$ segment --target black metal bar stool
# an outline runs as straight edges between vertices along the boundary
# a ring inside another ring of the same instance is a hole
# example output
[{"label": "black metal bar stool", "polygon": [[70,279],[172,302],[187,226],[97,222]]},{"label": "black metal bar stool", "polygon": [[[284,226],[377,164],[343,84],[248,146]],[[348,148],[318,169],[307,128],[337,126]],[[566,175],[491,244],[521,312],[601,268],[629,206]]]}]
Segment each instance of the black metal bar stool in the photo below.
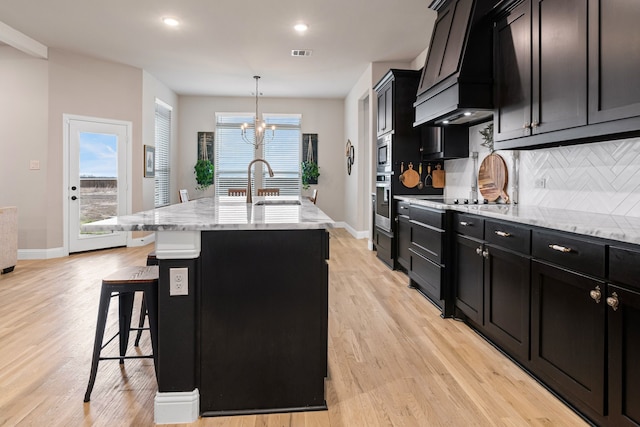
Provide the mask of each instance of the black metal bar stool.
[{"label": "black metal bar stool", "polygon": [[[124,268],[103,279],[102,283],[92,361],[90,377],[84,401],[88,403],[95,381],[99,362],[103,360],[119,360],[122,365],[126,359],[153,358],[157,376],[157,329],[158,279],[159,273],[158,266],[134,266]],[[146,355],[126,356],[126,352],[130,330],[140,330],[140,328],[131,328],[131,321],[134,298],[136,292],[143,292],[144,308],[148,314],[149,322],[149,328],[152,346],[152,354]],[[119,300],[119,331],[104,344],[104,337],[105,327],[111,298],[117,296]],[[101,351],[119,335],[119,356],[111,357],[101,357]]]},{"label": "black metal bar stool", "polygon": [[[146,302],[143,295],[140,312],[138,325],[138,329],[134,345],[135,347],[139,347],[139,343],[142,333],[142,331],[148,329],[144,327],[145,319],[147,315]],[[146,265],[149,266],[154,265],[158,265],[158,261],[154,250],[147,255]]]}]

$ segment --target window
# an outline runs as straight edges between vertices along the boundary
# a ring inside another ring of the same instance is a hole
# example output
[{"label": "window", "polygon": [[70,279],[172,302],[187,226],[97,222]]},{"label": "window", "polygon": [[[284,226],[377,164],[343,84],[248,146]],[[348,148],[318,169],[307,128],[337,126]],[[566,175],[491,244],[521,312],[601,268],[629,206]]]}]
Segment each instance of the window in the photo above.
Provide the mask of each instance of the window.
[{"label": "window", "polygon": [[[241,135],[240,126],[246,122],[251,123],[253,119],[253,113],[217,113],[216,118],[215,151],[215,190],[217,195],[226,195],[229,188],[242,188],[247,186],[247,166],[254,158],[263,158],[268,161],[274,172],[274,178],[269,177],[267,167],[262,168],[262,174],[256,178],[253,168],[252,173],[252,185],[254,189],[259,187],[280,188],[280,195],[300,195],[300,170],[301,118],[300,114],[274,115],[264,115],[265,121],[270,125],[276,125],[275,138],[271,141],[255,150],[254,146],[243,141]],[[253,133],[248,129],[248,138],[253,138]],[[254,168],[260,165],[256,164]]]},{"label": "window", "polygon": [[155,207],[164,206],[170,204],[170,168],[169,151],[171,135],[171,114],[172,108],[156,98],[155,109],[155,183]]}]

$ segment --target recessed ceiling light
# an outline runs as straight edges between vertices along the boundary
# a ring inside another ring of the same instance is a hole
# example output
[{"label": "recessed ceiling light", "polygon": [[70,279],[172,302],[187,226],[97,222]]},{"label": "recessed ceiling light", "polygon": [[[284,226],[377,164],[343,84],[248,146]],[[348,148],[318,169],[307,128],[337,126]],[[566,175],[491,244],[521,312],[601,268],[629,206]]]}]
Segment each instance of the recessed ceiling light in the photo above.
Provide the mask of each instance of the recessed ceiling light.
[{"label": "recessed ceiling light", "polygon": [[302,33],[306,32],[308,29],[308,25],[303,23],[299,23],[295,25],[294,28],[297,32]]},{"label": "recessed ceiling light", "polygon": [[169,26],[174,27],[178,26],[180,23],[178,19],[171,17],[163,17],[162,20],[164,23],[165,24]]}]

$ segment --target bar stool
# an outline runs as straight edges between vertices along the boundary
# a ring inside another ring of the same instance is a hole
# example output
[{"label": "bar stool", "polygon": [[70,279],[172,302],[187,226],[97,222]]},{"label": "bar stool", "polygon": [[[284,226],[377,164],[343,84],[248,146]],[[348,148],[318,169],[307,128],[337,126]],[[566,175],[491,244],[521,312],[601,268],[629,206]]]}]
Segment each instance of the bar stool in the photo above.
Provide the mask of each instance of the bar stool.
[{"label": "bar stool", "polygon": [[[123,268],[103,279],[102,283],[92,361],[89,383],[83,400],[88,403],[95,381],[99,362],[103,360],[120,360],[120,364],[124,364],[124,359],[147,358],[153,358],[157,376],[157,327],[158,279],[159,275],[158,266],[135,266]],[[131,318],[135,292],[142,292],[148,314],[152,348],[152,354],[146,355],[126,356],[126,352],[130,330],[139,330],[139,328],[131,328]],[[104,344],[104,334],[111,297],[119,297],[119,331]],[[101,357],[101,351],[119,335],[119,357]]]},{"label": "bar stool", "polygon": [[[149,328],[144,328],[145,319],[147,315],[146,302],[143,295],[139,318],[138,329],[134,345],[136,347],[138,347],[141,336],[143,330],[147,330]],[[149,266],[154,265],[158,265],[158,261],[154,250],[147,255],[146,265]]]}]

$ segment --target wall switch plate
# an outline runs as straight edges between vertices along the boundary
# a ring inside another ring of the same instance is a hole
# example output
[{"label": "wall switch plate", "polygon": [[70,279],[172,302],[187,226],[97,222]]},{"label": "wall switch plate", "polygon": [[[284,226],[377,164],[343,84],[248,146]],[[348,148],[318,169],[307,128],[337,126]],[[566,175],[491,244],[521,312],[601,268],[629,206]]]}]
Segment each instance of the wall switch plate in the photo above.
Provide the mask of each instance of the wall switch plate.
[{"label": "wall switch plate", "polygon": [[170,296],[175,296],[188,295],[188,268],[169,268],[170,286]]},{"label": "wall switch plate", "polygon": [[539,178],[534,181],[534,188],[541,189],[547,188],[546,187],[546,178]]},{"label": "wall switch plate", "polygon": [[30,160],[29,170],[39,170],[40,168],[40,161],[38,160]]}]

